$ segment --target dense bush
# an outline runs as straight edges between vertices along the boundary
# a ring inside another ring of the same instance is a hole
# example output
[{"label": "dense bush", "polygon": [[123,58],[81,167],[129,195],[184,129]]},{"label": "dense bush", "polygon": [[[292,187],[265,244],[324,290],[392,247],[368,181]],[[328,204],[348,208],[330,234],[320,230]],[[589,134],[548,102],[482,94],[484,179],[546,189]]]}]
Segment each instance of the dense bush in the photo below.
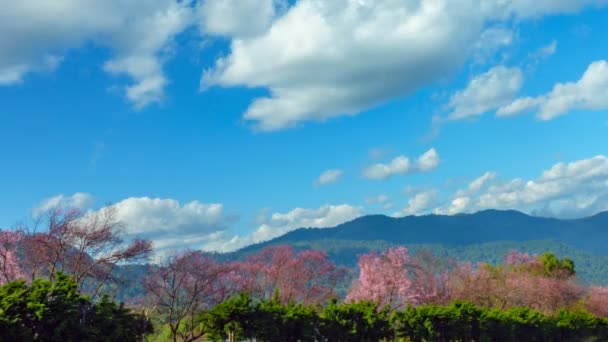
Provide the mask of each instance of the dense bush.
[{"label": "dense bush", "polygon": [[386,307],[382,309],[372,302],[342,303],[333,300],[323,308],[281,303],[275,300],[255,300],[244,293],[228,300],[201,314],[199,318],[208,339],[216,341],[239,341],[249,339],[264,341],[376,341],[399,339],[407,341],[568,341],[608,341],[608,320],[597,317],[585,311],[560,310],[550,315],[526,307],[514,307],[506,310],[479,307],[469,302],[457,301],[445,306],[427,305],[406,308],[400,311],[389,312]]},{"label": "dense bush", "polygon": [[0,287],[0,341],[138,341],[143,334],[150,332],[151,327],[145,318],[110,300],[107,296],[103,296],[98,302],[94,303],[86,296],[81,295],[73,278],[61,273],[57,273],[53,282],[42,279],[36,279],[30,284],[20,280],[6,283]]}]

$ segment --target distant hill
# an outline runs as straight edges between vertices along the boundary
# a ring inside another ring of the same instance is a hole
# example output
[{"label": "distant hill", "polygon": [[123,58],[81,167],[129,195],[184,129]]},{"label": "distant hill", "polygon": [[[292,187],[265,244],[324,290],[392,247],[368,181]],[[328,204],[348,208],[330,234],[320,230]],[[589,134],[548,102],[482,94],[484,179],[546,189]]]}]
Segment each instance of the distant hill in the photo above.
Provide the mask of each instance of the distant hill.
[{"label": "distant hill", "polygon": [[608,285],[608,211],[587,218],[568,220],[530,216],[517,211],[486,210],[472,214],[411,216],[400,218],[396,218],[380,215],[365,216],[332,228],[301,228],[266,242],[252,245],[221,257],[228,259],[239,259],[257,252],[266,246],[284,244],[290,244],[299,249],[307,249],[312,248],[326,251],[334,262],[351,267],[356,265],[358,255],[374,250],[379,250],[396,245],[406,245],[413,251],[425,248],[439,256],[468,261],[500,262],[507,251],[514,249],[534,253],[551,251],[560,256],[568,256],[575,261],[579,275],[584,281]]}]

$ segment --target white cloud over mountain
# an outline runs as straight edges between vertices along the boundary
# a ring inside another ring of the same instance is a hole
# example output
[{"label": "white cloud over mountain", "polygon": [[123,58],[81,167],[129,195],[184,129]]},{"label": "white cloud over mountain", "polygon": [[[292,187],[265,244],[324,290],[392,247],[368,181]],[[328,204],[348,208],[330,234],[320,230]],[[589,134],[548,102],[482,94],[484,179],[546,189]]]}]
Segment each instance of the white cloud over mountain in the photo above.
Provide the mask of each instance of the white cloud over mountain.
[{"label": "white cloud over mountain", "polygon": [[432,190],[422,191],[416,193],[411,196],[405,208],[393,214],[393,216],[399,217],[411,215],[416,215],[426,213],[435,206],[438,199],[439,193],[437,190],[433,189]]},{"label": "white cloud over mountain", "polygon": [[125,227],[125,232],[128,236],[144,238],[152,240],[155,248],[161,251],[187,247],[198,248],[211,239],[215,239],[223,232],[229,229],[237,219],[232,215],[227,215],[222,204],[216,203],[209,204],[193,201],[181,204],[178,200],[144,197],[132,197],[100,209],[98,211],[112,210],[115,219],[119,220]]},{"label": "white cloud over mountain", "polygon": [[225,251],[232,251],[250,244],[266,241],[284,234],[298,228],[307,227],[322,228],[333,227],[337,225],[354,219],[363,215],[363,209],[346,204],[339,205],[325,205],[318,208],[309,209],[303,208],[297,208],[285,213],[274,213],[263,220],[256,230],[246,235],[236,235],[231,237],[224,233],[221,238],[214,241],[210,241],[202,247],[206,250]]},{"label": "white cloud over mountain", "polygon": [[601,155],[592,158],[580,160],[569,163],[558,163],[542,173],[540,177],[532,180],[526,180],[518,178],[506,181],[495,180],[496,173],[487,173],[470,183],[467,189],[458,191],[452,198],[450,203],[444,206],[436,208],[436,213],[452,214],[464,212],[473,212],[485,209],[514,209],[529,213],[554,217],[571,218],[588,216],[608,209],[608,157]]}]

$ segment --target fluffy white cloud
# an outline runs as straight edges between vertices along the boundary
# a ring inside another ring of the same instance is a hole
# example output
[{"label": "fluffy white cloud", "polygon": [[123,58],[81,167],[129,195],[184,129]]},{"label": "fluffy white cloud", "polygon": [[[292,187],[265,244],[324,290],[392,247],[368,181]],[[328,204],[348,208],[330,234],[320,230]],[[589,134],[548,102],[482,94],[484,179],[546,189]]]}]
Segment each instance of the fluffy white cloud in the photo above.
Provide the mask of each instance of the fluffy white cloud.
[{"label": "fluffy white cloud", "polygon": [[314,183],[316,186],[320,186],[329,184],[337,182],[341,176],[342,176],[343,172],[342,170],[335,169],[331,169],[325,171],[316,179]]},{"label": "fluffy white cloud", "polygon": [[449,106],[452,110],[448,118],[454,120],[462,119],[483,114],[506,104],[513,99],[522,87],[524,77],[522,71],[518,68],[510,68],[499,65],[482,74],[478,75],[471,80],[465,89],[457,92],[450,99]]},{"label": "fluffy white cloud", "polygon": [[62,194],[45,199],[38,204],[32,211],[35,216],[39,215],[54,209],[63,208],[67,208],[88,209],[94,202],[94,196],[88,193],[78,192],[68,196]]},{"label": "fluffy white cloud", "polygon": [[363,176],[368,179],[379,180],[387,179],[395,175],[404,175],[413,172],[427,172],[433,170],[439,165],[440,161],[439,155],[434,148],[431,148],[417,159],[416,163],[411,163],[409,158],[404,156],[398,156],[388,163],[377,163],[370,166],[363,171]]},{"label": "fluffy white cloud", "polygon": [[[320,0],[300,0],[288,9],[284,15],[278,16],[262,34],[232,40],[230,54],[218,59],[213,67],[204,71],[201,81],[202,90],[212,86],[266,88],[271,95],[254,100],[243,116],[261,130],[276,130],[294,126],[305,121],[321,121],[341,115],[352,115],[396,97],[404,96],[422,86],[439,79],[452,72],[472,56],[483,56],[493,53],[496,49],[511,43],[513,34],[502,26],[514,16],[521,20],[548,14],[574,12],[601,1],[551,0],[534,2],[494,0],[481,2],[472,0],[453,1],[445,0],[387,0],[365,1],[339,0],[329,2]],[[498,106],[504,98],[485,99]]]},{"label": "fluffy white cloud", "polygon": [[469,186],[468,191],[462,190],[457,193],[450,204],[436,209],[437,213],[453,214],[463,212],[472,212],[484,209],[514,209],[535,214],[568,218],[587,216],[603,211],[608,210],[608,157],[600,155],[589,159],[585,159],[569,163],[559,163],[544,172],[536,179],[526,181],[518,178],[505,182],[494,181],[494,173],[488,173],[474,181]]},{"label": "fluffy white cloud", "polygon": [[203,0],[198,7],[197,12],[200,21],[200,28],[204,34],[219,35],[229,37],[251,37],[263,33],[268,28],[278,9],[284,8],[286,5],[284,1],[268,0]]},{"label": "fluffy white cloud", "polygon": [[239,236],[234,236],[230,238],[219,239],[206,244],[203,249],[211,251],[231,251],[251,244],[269,240],[284,234],[295,229],[305,227],[323,228],[332,227],[354,219],[363,215],[363,209],[345,204],[340,205],[325,205],[315,209],[296,208],[286,213],[275,213],[265,219],[257,229],[249,235]]},{"label": "fluffy white cloud", "polygon": [[601,110],[608,109],[608,61],[604,60],[600,60],[590,64],[585,72],[579,80],[575,82],[561,83],[556,84],[551,92],[537,97],[525,97],[518,99],[507,105],[500,108],[497,112],[497,116],[508,116],[520,114],[527,111],[538,110],[538,117],[542,120],[549,120],[573,110]]},{"label": "fluffy white cloud", "polygon": [[252,120],[260,130],[274,130],[296,125],[300,122],[312,120],[319,121],[345,114],[353,114],[397,96],[403,96],[420,86],[440,77],[465,61],[484,26],[484,15],[471,15],[474,1],[455,2],[447,1],[411,1],[381,0],[372,2],[343,0],[329,2],[317,0],[301,0],[291,7],[286,14],[277,19],[263,35],[254,38],[233,40],[230,55],[217,61],[215,67],[204,72],[201,82],[203,88],[216,85],[259,87],[269,88],[271,95],[254,101],[244,115],[245,119]]},{"label": "fluffy white cloud", "polygon": [[426,191],[422,191],[415,194],[409,199],[406,207],[402,210],[393,214],[393,216],[400,217],[411,215],[417,215],[426,213],[430,211],[435,206],[438,199],[439,192],[436,190],[428,190]]},{"label": "fluffy white cloud", "polygon": [[437,152],[434,148],[429,149],[429,150],[419,157],[415,166],[418,171],[426,172],[435,169],[439,165],[440,161],[439,156]]},{"label": "fluffy white cloud", "polygon": [[187,247],[198,248],[209,241],[217,238],[233,224],[235,217],[225,214],[223,204],[207,204],[195,201],[182,204],[178,201],[173,199],[166,199],[142,197],[132,197],[100,209],[100,211],[111,210],[114,217],[124,225],[126,233],[130,236],[135,236],[152,240],[155,248],[160,251]]},{"label": "fluffy white cloud", "polygon": [[54,69],[61,59],[61,55],[69,49],[78,48],[91,41],[112,50],[112,58],[105,64],[104,69],[113,74],[127,75],[133,80],[133,84],[125,88],[127,98],[138,108],[153,102],[160,101],[167,81],[162,70],[162,62],[172,38],[191,23],[191,9],[187,1],[163,0],[139,1],[109,0],[102,1],[88,0],[61,0],[47,1],[23,0],[2,6],[0,17],[0,86],[20,82],[27,73]]}]

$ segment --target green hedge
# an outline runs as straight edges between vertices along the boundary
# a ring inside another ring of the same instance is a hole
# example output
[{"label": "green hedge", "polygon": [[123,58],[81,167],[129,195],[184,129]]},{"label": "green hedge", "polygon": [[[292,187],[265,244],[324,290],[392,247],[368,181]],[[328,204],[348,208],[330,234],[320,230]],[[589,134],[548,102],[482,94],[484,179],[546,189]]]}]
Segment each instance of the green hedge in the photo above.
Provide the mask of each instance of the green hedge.
[{"label": "green hedge", "polygon": [[602,341],[608,341],[608,321],[583,311],[572,311],[562,310],[551,316],[528,308],[513,308],[505,310],[481,308],[467,302],[455,302],[447,306],[427,305],[390,313],[386,310],[379,310],[375,304],[367,302],[339,304],[334,300],[321,309],[292,304],[283,306],[276,301],[257,301],[244,294],[227,301],[200,315],[200,326],[208,332],[207,337],[213,341],[255,339],[262,341],[385,341],[393,340],[408,341]]}]

